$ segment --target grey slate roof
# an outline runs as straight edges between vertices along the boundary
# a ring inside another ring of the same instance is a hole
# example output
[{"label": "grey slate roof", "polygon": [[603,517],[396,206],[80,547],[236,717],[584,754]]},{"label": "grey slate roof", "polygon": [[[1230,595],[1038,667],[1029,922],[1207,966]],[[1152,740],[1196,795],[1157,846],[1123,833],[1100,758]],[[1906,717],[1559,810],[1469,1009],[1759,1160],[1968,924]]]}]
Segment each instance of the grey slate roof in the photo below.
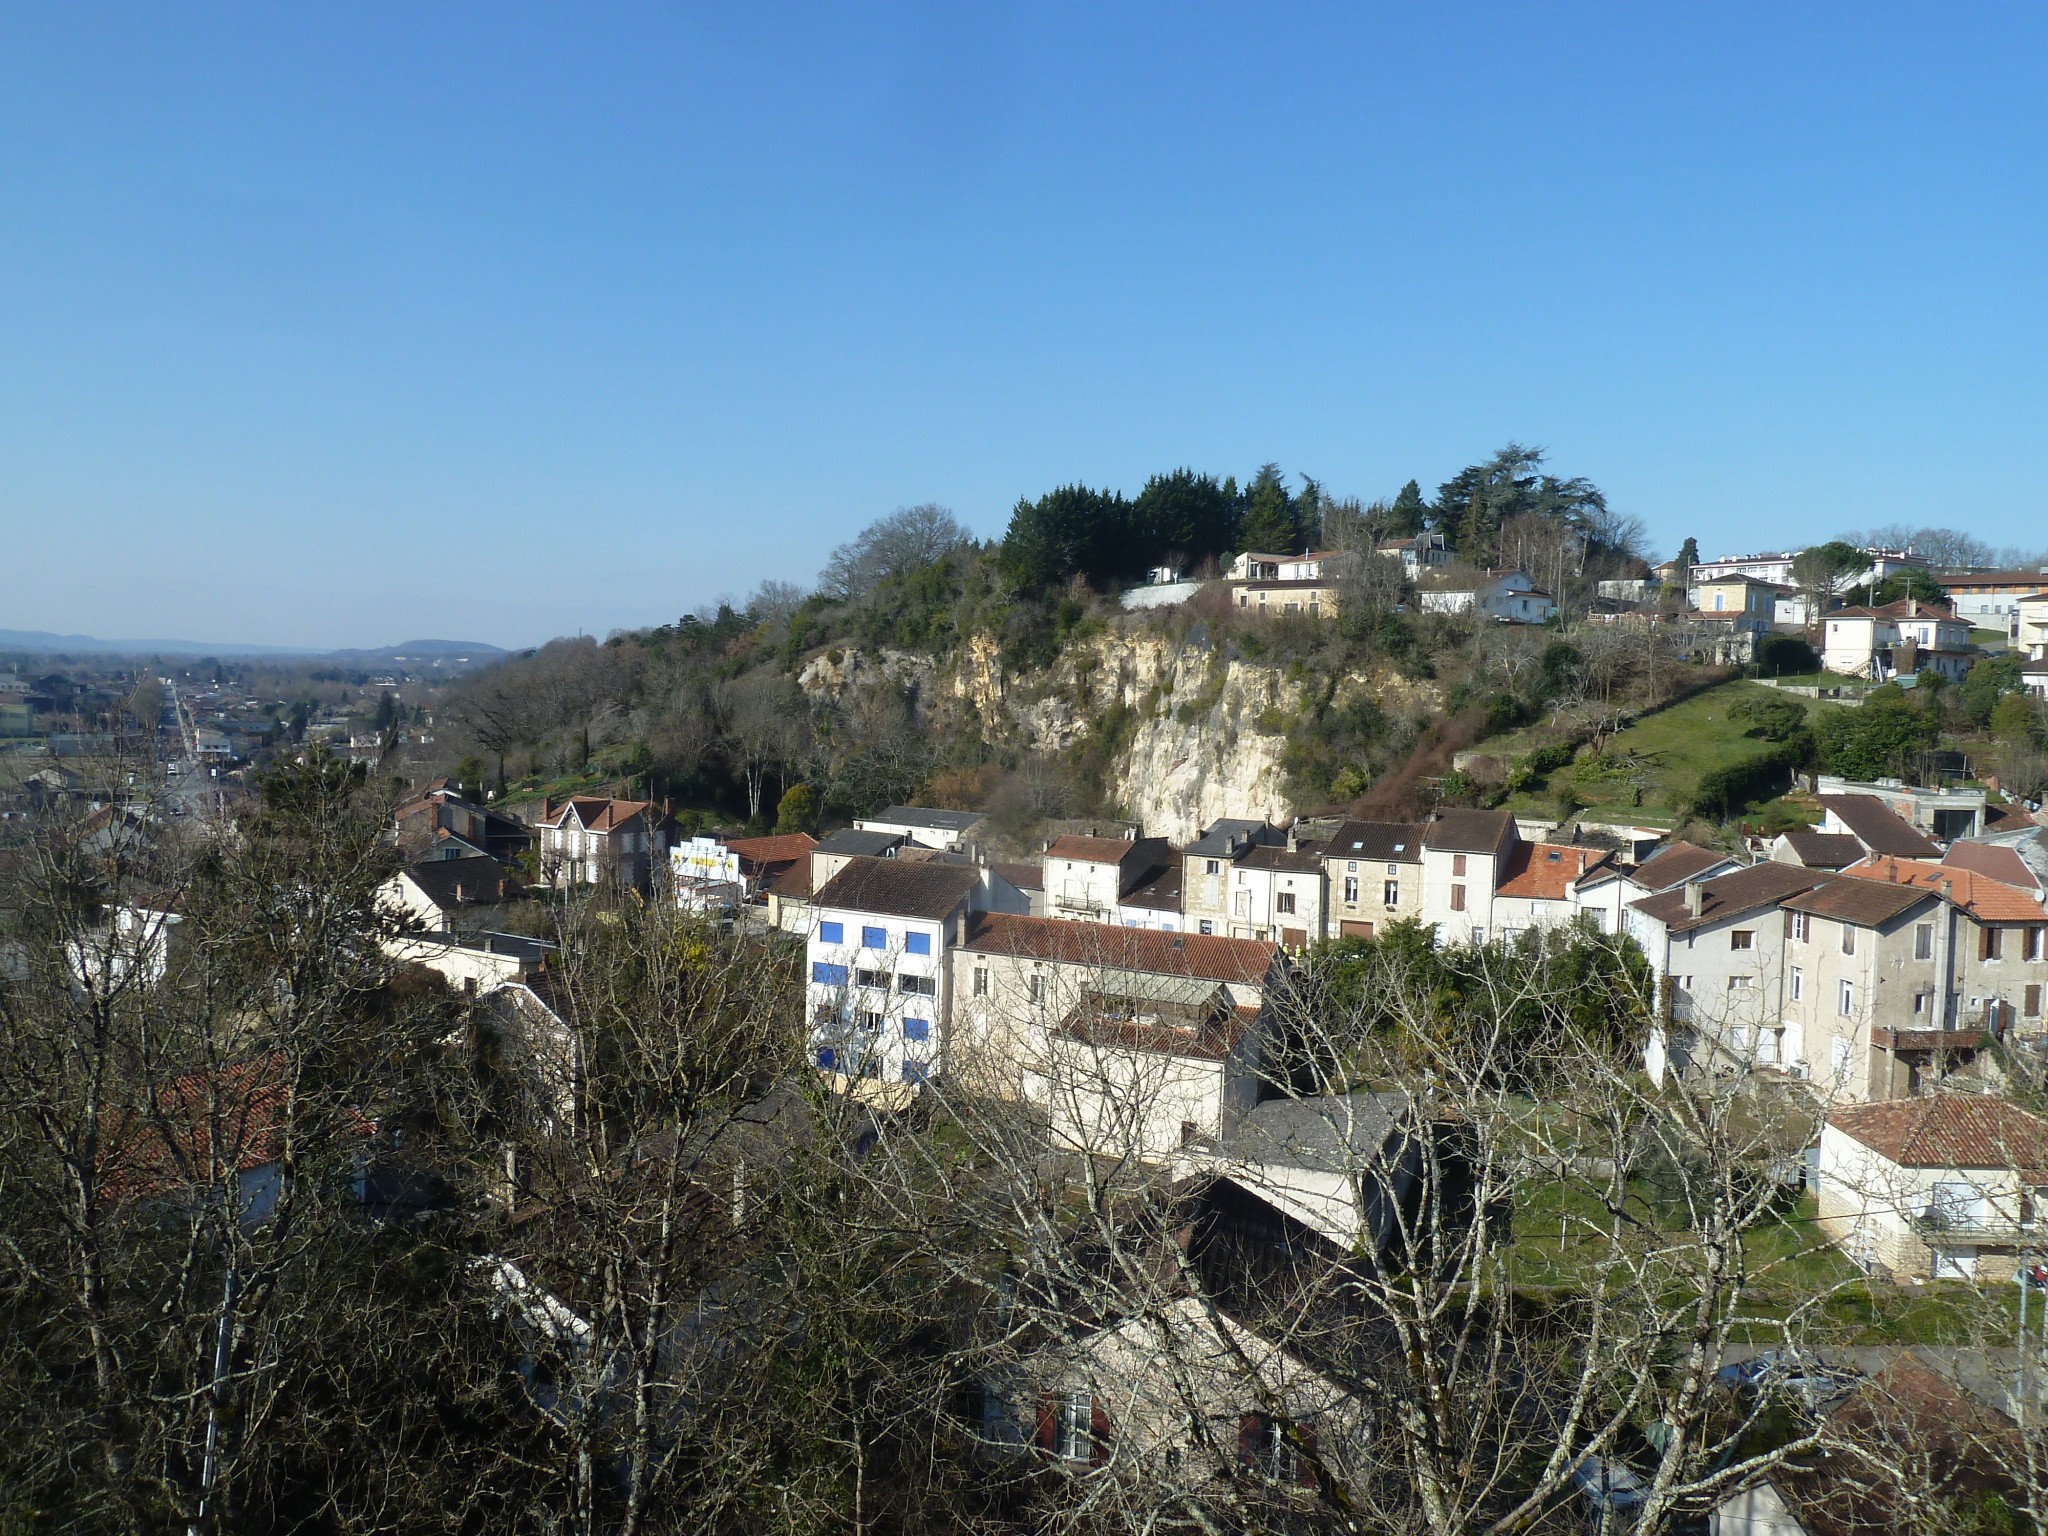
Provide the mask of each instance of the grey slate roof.
[{"label": "grey slate roof", "polygon": [[1399,1092],[1265,1100],[1252,1108],[1218,1143],[1221,1154],[1246,1162],[1281,1164],[1330,1173],[1354,1172],[1376,1159],[1410,1109],[1410,1096]]},{"label": "grey slate roof", "polygon": [[934,861],[911,862],[865,857],[852,859],[811,898],[815,907],[935,920],[948,917],[962,905],[980,883],[980,872],[975,867]]},{"label": "grey slate roof", "polygon": [[1279,830],[1260,820],[1226,818],[1214,822],[1195,840],[1185,847],[1184,855],[1198,857],[1233,857],[1233,844],[1240,852],[1248,838],[1252,844],[1270,844],[1284,841],[1284,836]]},{"label": "grey slate roof", "polygon": [[1857,794],[1819,795],[1819,803],[1850,829],[1849,833],[1871,853],[1917,858],[1940,859],[1941,850],[1875,796]]},{"label": "grey slate roof", "polygon": [[811,852],[816,853],[849,855],[861,857],[882,857],[905,842],[902,834],[846,828],[835,832],[819,842]]},{"label": "grey slate roof", "polygon": [[952,832],[966,832],[986,820],[985,813],[897,805],[888,807],[864,820],[893,825],[921,827]]},{"label": "grey slate roof", "polygon": [[1349,820],[1340,825],[1321,850],[1325,859],[1420,863],[1425,824],[1378,822]]},{"label": "grey slate roof", "polygon": [[1514,817],[1507,812],[1467,809],[1444,810],[1437,819],[1427,825],[1424,836],[1426,845],[1432,849],[1471,853],[1493,853],[1514,835]]}]

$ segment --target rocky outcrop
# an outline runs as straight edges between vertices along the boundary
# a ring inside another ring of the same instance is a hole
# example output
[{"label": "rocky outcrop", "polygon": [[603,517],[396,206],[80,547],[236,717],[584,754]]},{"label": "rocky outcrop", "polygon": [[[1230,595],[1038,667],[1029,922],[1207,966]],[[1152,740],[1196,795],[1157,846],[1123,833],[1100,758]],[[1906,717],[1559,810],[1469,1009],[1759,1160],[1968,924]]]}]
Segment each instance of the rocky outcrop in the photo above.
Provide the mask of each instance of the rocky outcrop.
[{"label": "rocky outcrop", "polygon": [[1283,787],[1280,760],[1286,739],[1269,728],[1300,713],[1303,691],[1275,668],[1222,657],[1198,640],[1183,644],[1152,634],[1109,634],[1072,646],[1033,688],[1029,700],[1012,697],[1011,710],[1029,745],[1042,750],[1063,751],[1094,731],[1107,732],[1113,752],[1108,788],[1113,799],[1150,834],[1184,841],[1221,816],[1285,820],[1294,812]]}]

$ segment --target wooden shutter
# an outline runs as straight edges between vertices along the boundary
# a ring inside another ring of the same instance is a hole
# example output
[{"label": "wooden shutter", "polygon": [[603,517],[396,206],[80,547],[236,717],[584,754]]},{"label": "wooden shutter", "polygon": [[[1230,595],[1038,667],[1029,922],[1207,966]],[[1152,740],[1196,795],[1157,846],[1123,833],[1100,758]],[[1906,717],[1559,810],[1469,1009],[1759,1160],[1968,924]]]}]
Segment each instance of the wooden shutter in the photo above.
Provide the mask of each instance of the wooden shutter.
[{"label": "wooden shutter", "polygon": [[1113,1435],[1111,1422],[1099,1398],[1090,1398],[1091,1465],[1100,1467],[1107,1462]]},{"label": "wooden shutter", "polygon": [[1263,1416],[1256,1413],[1247,1413],[1240,1416],[1238,1439],[1238,1457],[1240,1465],[1247,1467],[1257,1467],[1263,1424]]},{"label": "wooden shutter", "polygon": [[1314,1428],[1306,1424],[1296,1424],[1293,1431],[1296,1447],[1296,1480],[1302,1486],[1309,1489],[1317,1489],[1319,1483],[1314,1463],[1317,1441]]},{"label": "wooden shutter", "polygon": [[1050,1454],[1057,1451],[1058,1404],[1055,1399],[1045,1398],[1038,1403],[1035,1443],[1039,1449]]}]

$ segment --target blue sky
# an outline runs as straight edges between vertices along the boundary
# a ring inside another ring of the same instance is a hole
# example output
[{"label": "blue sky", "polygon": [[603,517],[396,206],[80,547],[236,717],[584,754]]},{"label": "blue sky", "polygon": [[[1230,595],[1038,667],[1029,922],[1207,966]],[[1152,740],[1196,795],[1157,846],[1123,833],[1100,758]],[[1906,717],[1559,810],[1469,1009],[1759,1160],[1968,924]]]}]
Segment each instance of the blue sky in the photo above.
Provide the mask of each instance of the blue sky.
[{"label": "blue sky", "polygon": [[1547,445],[1560,472],[1591,476],[1668,551],[1690,532],[1708,554],[1901,520],[1968,526],[1996,544],[2048,544],[2042,474],[2048,13],[2037,7],[1720,6],[696,6],[5,6],[0,27],[0,627],[330,646],[439,635],[512,644],[663,620],[772,576],[809,581],[834,543],[895,506],[934,499],[993,536],[1016,499],[1070,479],[1130,488],[1177,464],[1244,476],[1266,459],[1367,498],[1438,481],[1510,438]]}]

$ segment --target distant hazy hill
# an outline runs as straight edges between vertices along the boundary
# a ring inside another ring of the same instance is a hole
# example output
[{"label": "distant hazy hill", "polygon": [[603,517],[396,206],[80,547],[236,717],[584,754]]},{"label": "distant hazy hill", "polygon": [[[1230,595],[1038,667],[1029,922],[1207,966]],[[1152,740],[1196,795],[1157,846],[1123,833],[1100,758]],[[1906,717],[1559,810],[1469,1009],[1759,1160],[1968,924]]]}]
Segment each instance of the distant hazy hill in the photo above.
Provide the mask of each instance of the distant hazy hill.
[{"label": "distant hazy hill", "polygon": [[295,659],[332,658],[359,666],[404,660],[446,670],[488,663],[507,654],[503,649],[483,642],[420,639],[389,646],[327,650],[305,647],[273,646],[166,639],[104,639],[85,635],[0,629],[0,651],[93,655],[185,655],[247,658],[274,657]]}]

